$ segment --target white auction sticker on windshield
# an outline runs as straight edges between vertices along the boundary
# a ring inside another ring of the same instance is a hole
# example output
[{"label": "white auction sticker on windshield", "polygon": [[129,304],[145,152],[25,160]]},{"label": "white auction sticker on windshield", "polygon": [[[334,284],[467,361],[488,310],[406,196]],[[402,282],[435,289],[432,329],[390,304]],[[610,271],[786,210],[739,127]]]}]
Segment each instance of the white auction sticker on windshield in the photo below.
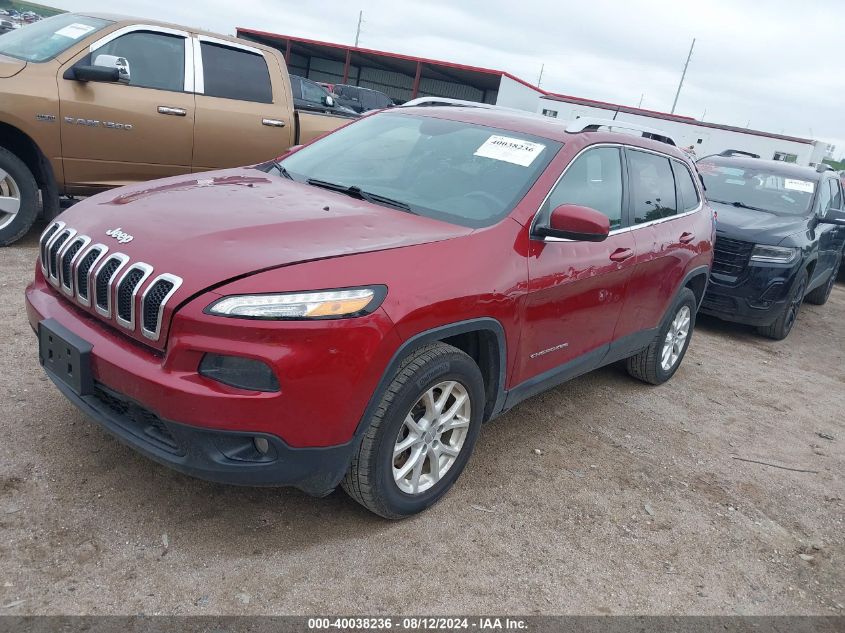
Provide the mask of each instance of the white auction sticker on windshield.
[{"label": "white auction sticker on windshield", "polygon": [[73,39],[77,39],[93,31],[95,27],[84,24],[78,23],[73,23],[58,30],[54,34]]},{"label": "white auction sticker on windshield", "polygon": [[784,181],[784,188],[788,190],[798,191],[808,193],[813,193],[814,189],[814,182],[809,181],[785,178]]},{"label": "white auction sticker on windshield", "polygon": [[521,139],[497,135],[492,135],[473,154],[477,156],[507,162],[525,167],[529,166],[544,149],[546,145],[527,141]]}]

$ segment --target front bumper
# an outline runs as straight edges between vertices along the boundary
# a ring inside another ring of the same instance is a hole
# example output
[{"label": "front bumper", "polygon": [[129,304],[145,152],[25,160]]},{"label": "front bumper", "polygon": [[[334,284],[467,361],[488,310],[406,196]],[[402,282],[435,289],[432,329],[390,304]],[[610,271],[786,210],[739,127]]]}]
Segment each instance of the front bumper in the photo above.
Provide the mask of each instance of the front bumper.
[{"label": "front bumper", "polygon": [[[354,440],[338,447],[292,448],[276,436],[265,433],[226,431],[195,427],[162,419],[149,410],[100,384],[96,384],[93,395],[79,396],[47,370],[47,375],[61,392],[77,407],[120,441],[150,459],[188,475],[213,482],[252,486],[292,486],[314,496],[324,496],[334,490],[347,470],[355,444]],[[255,446],[255,438],[266,439],[268,448],[263,455]]]},{"label": "front bumper", "polygon": [[712,274],[699,312],[717,317],[723,320],[757,326],[767,326],[772,324],[784,310],[791,292],[800,265],[793,265],[786,267],[748,265],[742,273],[736,278]]}]

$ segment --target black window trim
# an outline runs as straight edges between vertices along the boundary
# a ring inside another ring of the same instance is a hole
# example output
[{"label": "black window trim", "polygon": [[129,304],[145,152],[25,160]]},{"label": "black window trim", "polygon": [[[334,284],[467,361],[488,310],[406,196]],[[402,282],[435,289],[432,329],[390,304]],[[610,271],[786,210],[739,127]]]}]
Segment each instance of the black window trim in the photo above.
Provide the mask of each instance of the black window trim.
[{"label": "black window trim", "polygon": [[543,208],[551,195],[572,164],[583,154],[591,149],[602,147],[619,147],[622,155],[623,197],[623,227],[609,231],[609,237],[634,230],[650,227],[657,224],[688,216],[701,211],[704,207],[704,196],[698,183],[694,178],[693,183],[699,195],[699,205],[692,210],[666,217],[639,224],[631,224],[629,197],[629,186],[627,150],[634,150],[650,153],[673,160],[683,162],[675,156],[651,149],[619,142],[615,143],[604,142],[587,145],[578,152],[567,164],[544,197],[539,206],[530,225],[530,239],[547,242],[571,242],[576,241],[564,238],[536,235],[535,228],[540,222]]}]

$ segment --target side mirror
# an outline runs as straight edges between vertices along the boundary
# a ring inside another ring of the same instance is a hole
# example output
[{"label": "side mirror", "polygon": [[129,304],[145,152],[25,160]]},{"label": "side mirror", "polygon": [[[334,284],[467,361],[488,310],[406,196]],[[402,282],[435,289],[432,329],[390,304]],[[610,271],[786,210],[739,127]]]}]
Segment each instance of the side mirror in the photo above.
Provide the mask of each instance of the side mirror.
[{"label": "side mirror", "polygon": [[828,210],[826,216],[818,219],[819,223],[836,225],[839,226],[845,226],[845,211],[841,210]]},{"label": "side mirror", "polygon": [[333,107],[335,104],[333,97],[330,95],[325,95],[323,99],[324,104],[329,107]]},{"label": "side mirror", "polygon": [[131,78],[129,61],[124,57],[101,54],[94,59],[94,66],[109,68],[117,68],[119,75],[119,81],[123,83],[129,83]]},{"label": "side mirror", "polygon": [[535,233],[540,236],[561,238],[579,241],[602,242],[608,237],[610,230],[609,218],[595,209],[578,205],[564,204],[553,209],[550,215],[548,226],[535,226]]}]

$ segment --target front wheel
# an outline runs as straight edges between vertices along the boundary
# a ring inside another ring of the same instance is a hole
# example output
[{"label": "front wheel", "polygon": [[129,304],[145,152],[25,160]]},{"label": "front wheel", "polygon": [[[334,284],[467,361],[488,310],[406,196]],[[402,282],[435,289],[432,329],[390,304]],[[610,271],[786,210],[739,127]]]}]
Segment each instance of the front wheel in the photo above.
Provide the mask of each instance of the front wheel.
[{"label": "front wheel", "polygon": [[793,289],[786,304],[777,319],[771,324],[767,326],[761,326],[757,328],[758,332],[762,335],[775,340],[782,340],[786,338],[791,331],[795,323],[803,301],[808,279],[807,271],[802,271],[800,275],[793,286]]},{"label": "front wheel", "polygon": [[466,465],[479,434],[484,406],[484,383],[478,366],[468,355],[453,347],[440,342],[421,348],[407,357],[384,394],[341,485],[352,498],[376,514],[389,519],[403,518],[420,512],[436,502],[450,489]]},{"label": "front wheel", "polygon": [[13,243],[25,235],[36,220],[38,213],[38,186],[34,177],[28,167],[16,156],[0,146],[0,246],[5,246]]},{"label": "front wheel", "polygon": [[690,288],[683,288],[668,312],[655,338],[647,348],[627,359],[627,370],[630,375],[645,382],[656,385],[661,384],[669,380],[677,370],[688,348],[695,322],[697,303],[696,296]]}]

